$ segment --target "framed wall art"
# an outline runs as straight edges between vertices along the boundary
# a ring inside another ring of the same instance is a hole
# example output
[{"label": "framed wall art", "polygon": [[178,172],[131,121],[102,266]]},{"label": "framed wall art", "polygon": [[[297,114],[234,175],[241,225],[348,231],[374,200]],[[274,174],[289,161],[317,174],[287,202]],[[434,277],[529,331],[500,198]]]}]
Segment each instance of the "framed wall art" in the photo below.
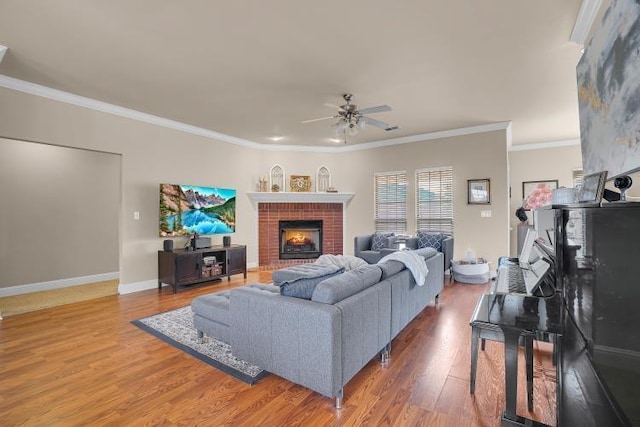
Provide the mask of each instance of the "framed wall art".
[{"label": "framed wall art", "polygon": [[468,181],[468,204],[490,204],[490,179],[473,179]]},{"label": "framed wall art", "polygon": [[540,181],[531,181],[523,182],[522,186],[523,188],[523,206],[525,210],[530,210],[540,208],[551,204],[553,191],[558,188],[558,180],[542,180]]}]

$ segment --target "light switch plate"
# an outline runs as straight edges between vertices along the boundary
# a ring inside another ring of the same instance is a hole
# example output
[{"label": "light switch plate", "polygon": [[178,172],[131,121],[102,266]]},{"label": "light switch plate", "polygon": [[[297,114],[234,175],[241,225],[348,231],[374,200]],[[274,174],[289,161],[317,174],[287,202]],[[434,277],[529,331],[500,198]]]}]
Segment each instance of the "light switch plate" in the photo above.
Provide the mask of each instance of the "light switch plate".
[{"label": "light switch plate", "polygon": [[481,213],[481,217],[486,218],[491,217],[492,215],[492,211],[490,210],[482,210]]},{"label": "light switch plate", "polygon": [[133,216],[134,218],[134,220],[139,220],[140,218],[140,213],[137,211],[135,211]]}]

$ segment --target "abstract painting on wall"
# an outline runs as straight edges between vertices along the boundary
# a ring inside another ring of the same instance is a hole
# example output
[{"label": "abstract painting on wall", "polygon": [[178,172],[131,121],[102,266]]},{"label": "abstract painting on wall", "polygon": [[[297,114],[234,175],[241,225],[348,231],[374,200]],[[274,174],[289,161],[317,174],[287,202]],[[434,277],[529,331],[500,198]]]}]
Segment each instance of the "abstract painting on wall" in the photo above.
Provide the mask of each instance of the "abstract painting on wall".
[{"label": "abstract painting on wall", "polygon": [[632,0],[613,0],[588,45],[577,67],[578,91],[583,167],[585,175],[606,170],[610,178],[640,170],[640,3]]}]

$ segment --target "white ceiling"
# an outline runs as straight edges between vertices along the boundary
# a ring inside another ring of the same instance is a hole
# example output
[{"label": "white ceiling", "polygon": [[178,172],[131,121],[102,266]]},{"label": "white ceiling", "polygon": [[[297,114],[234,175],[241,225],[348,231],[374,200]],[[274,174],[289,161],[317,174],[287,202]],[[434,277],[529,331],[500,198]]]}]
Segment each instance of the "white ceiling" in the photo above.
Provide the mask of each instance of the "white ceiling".
[{"label": "white ceiling", "polygon": [[[348,141],[354,144],[512,120],[513,145],[565,140],[579,137],[575,68],[582,48],[569,40],[582,0],[440,0],[366,1],[240,0],[232,1],[114,0],[110,1],[66,0],[52,1],[3,0],[0,4],[0,45],[10,47],[0,65],[1,74],[258,143],[333,146],[331,121],[301,124],[302,120],[332,115],[324,103],[342,104],[341,93],[350,92],[359,108],[388,103],[394,110],[370,116],[401,128],[391,133],[370,126]],[[273,136],[284,137],[276,143],[268,138]]]}]

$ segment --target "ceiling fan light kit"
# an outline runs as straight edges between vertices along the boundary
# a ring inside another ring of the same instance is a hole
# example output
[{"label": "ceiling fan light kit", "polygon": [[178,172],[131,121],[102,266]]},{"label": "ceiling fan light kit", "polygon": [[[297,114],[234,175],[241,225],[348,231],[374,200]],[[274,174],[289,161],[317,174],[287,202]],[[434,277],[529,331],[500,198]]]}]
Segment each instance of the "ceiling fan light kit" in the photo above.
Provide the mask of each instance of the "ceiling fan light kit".
[{"label": "ceiling fan light kit", "polygon": [[386,131],[393,131],[399,129],[398,126],[393,126],[366,116],[364,114],[369,114],[392,111],[390,106],[384,105],[357,110],[357,105],[351,103],[353,96],[352,94],[344,94],[345,105],[339,106],[327,103],[325,106],[338,110],[336,115],[314,119],[305,120],[301,123],[308,123],[336,118],[337,122],[332,125],[337,135],[343,135],[345,144],[347,135],[352,136],[356,135],[368,124]]}]

